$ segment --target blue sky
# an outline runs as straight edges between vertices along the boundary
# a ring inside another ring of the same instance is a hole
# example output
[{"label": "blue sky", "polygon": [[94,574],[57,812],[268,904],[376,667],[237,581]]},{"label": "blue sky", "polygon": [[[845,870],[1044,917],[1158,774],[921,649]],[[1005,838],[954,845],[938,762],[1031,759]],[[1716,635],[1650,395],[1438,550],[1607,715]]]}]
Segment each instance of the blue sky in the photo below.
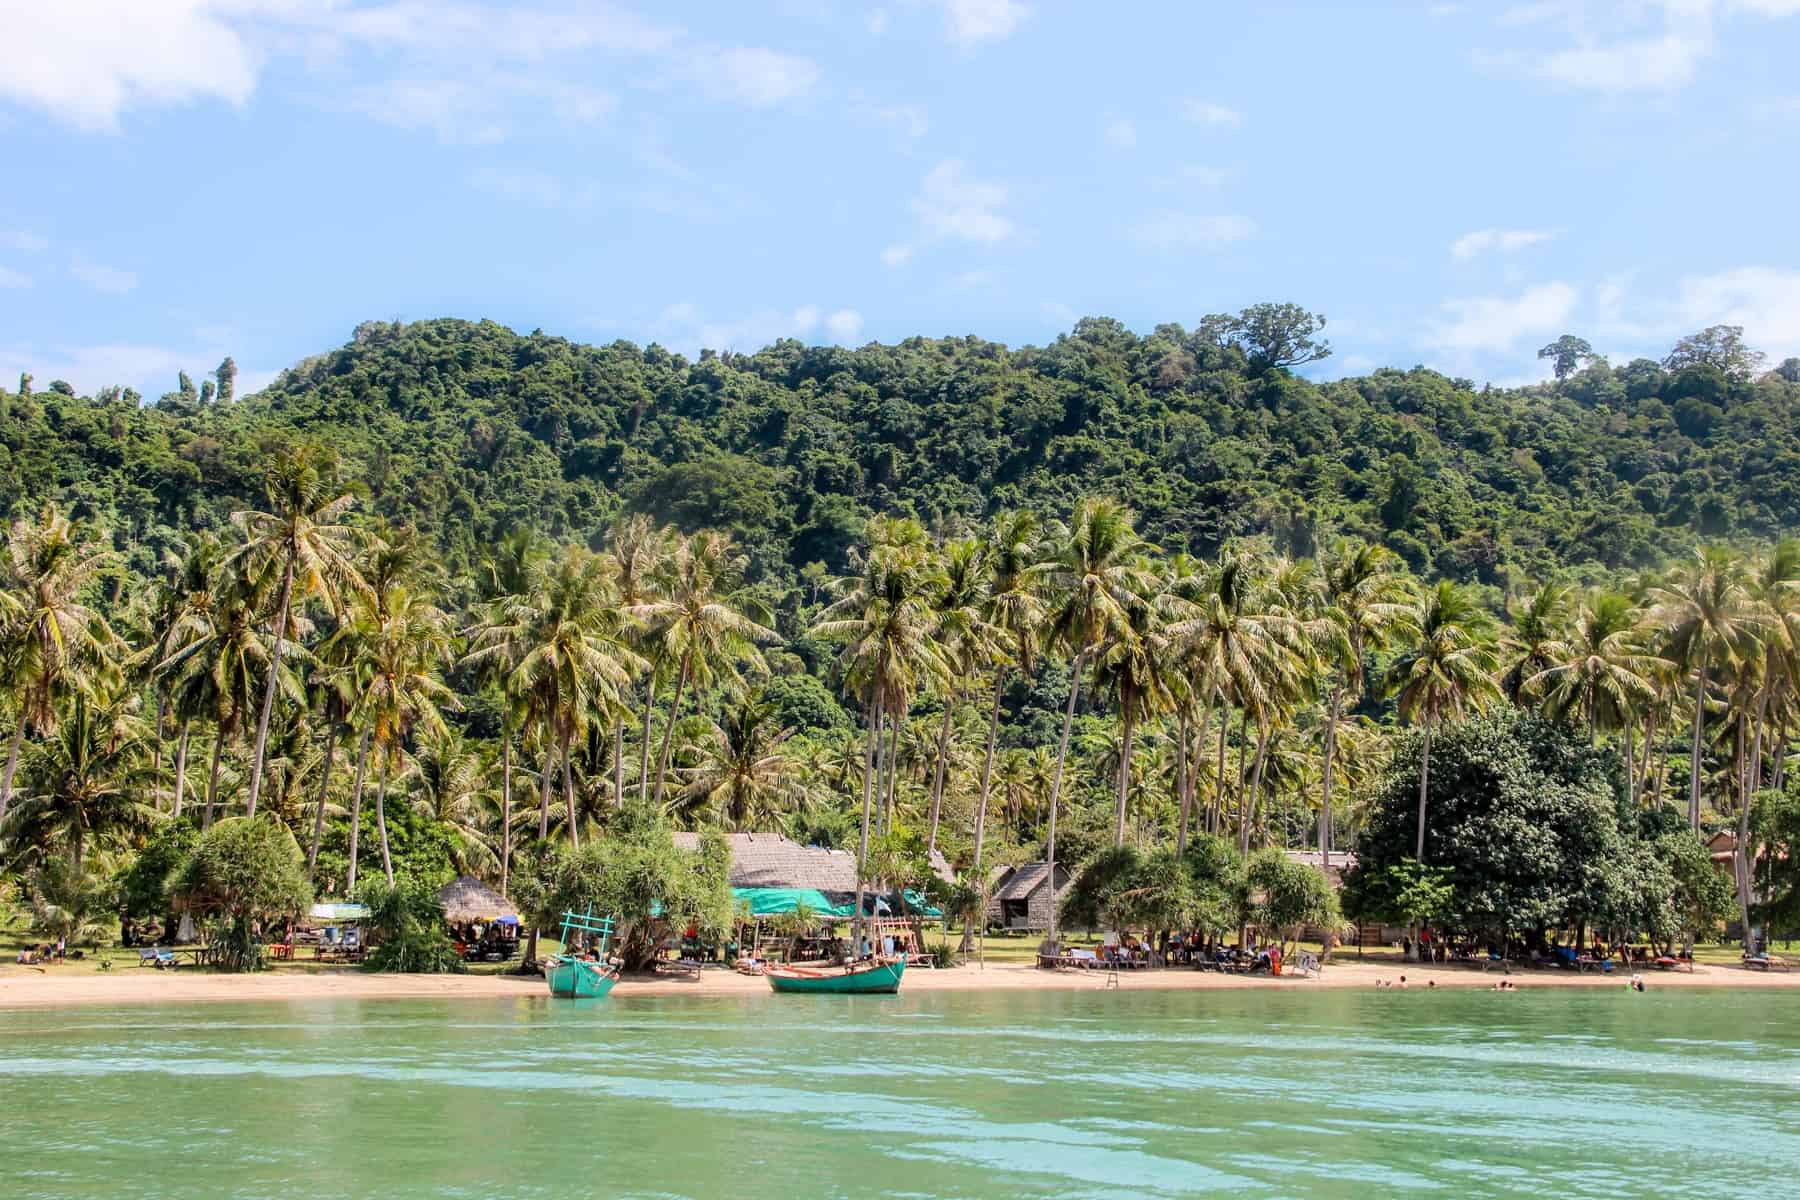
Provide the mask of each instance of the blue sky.
[{"label": "blue sky", "polygon": [[925,333],[1045,343],[1082,315],[1111,315],[1140,330],[1266,300],[1293,300],[1328,315],[1336,352],[1323,374],[1418,363],[1507,384],[1540,377],[1536,347],[1574,331],[1614,358],[1661,353],[1681,334],[1715,322],[1740,323],[1773,360],[1800,352],[1800,0],[1100,5],[1028,0],[648,4],[402,0],[0,0],[0,153],[0,376],[133,385],[152,397],[231,353],[251,386],[372,318],[483,317],[581,339],[752,349],[780,335],[855,344]]}]

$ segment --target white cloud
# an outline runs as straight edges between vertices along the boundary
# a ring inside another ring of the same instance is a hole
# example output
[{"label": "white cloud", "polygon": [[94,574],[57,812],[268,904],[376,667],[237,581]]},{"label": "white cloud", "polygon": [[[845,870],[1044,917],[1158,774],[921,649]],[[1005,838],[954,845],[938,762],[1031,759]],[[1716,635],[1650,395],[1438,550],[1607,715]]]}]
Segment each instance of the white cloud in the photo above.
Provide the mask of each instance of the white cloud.
[{"label": "white cloud", "polygon": [[76,279],[95,290],[106,294],[121,295],[129,292],[137,286],[138,280],[135,274],[90,261],[79,256],[71,261],[70,272]]},{"label": "white cloud", "polygon": [[1149,214],[1128,229],[1127,237],[1147,248],[1162,251],[1218,248],[1249,238],[1256,233],[1256,225],[1250,218],[1233,214],[1205,215],[1170,209]]},{"label": "white cloud", "polygon": [[1566,283],[1554,281],[1528,288],[1516,297],[1472,297],[1447,300],[1443,307],[1454,318],[1449,324],[1440,326],[1430,336],[1430,344],[1441,348],[1465,351],[1506,351],[1524,336],[1558,334],[1573,311],[1579,296],[1577,289]]},{"label": "white cloud", "polygon": [[695,305],[683,302],[669,306],[662,314],[660,323],[669,344],[694,353],[702,349],[752,352],[780,339],[791,338],[814,341],[821,327],[829,342],[848,342],[859,334],[864,319],[854,309],[842,308],[825,315],[819,305],[805,304],[788,311],[761,310],[736,321],[707,321]]},{"label": "white cloud", "polygon": [[896,130],[908,139],[916,139],[925,136],[929,129],[929,119],[924,109],[914,105],[896,105],[875,110],[875,117],[879,122]]},{"label": "white cloud", "polygon": [[[124,343],[58,348],[46,351],[0,346],[0,378],[15,379],[24,371],[33,374],[40,389],[53,379],[68,381],[79,394],[90,394],[109,386],[132,387],[151,399],[175,388],[179,371],[187,370],[197,381],[216,366],[230,350],[222,344],[180,348]],[[237,390],[240,397],[267,386],[277,372],[240,367]]]},{"label": "white cloud", "polygon": [[1217,167],[1193,164],[1184,164],[1176,167],[1170,174],[1153,177],[1150,182],[1153,187],[1161,191],[1193,192],[1198,191],[1214,192],[1240,176],[1242,172],[1234,167]]},{"label": "white cloud", "polygon": [[963,49],[969,49],[984,41],[1005,39],[1015,32],[1029,14],[1030,8],[1017,0],[937,0],[944,13],[947,34],[951,41]]},{"label": "white cloud", "polygon": [[1463,5],[1454,3],[1441,3],[1432,6],[1428,11],[1428,15],[1437,19],[1446,18],[1460,14],[1463,10]]},{"label": "white cloud", "polygon": [[33,282],[29,276],[21,272],[0,265],[0,289],[22,289],[31,287]]},{"label": "white cloud", "polygon": [[1689,330],[1716,324],[1740,325],[1744,328],[1746,341],[1777,359],[1800,353],[1800,272],[1766,267],[1745,267],[1682,280],[1678,307]]},{"label": "white cloud", "polygon": [[983,269],[963,271],[950,281],[949,288],[954,291],[969,291],[984,288],[993,283],[996,277],[994,271]]},{"label": "white cloud", "polygon": [[1009,202],[1009,191],[1005,185],[968,176],[961,161],[948,159],[934,167],[923,179],[920,195],[910,205],[926,238],[951,239],[990,244],[1006,241],[1018,234],[1017,225],[1003,210]]},{"label": "white cloud", "polygon": [[864,323],[863,317],[857,311],[848,308],[835,311],[825,319],[825,326],[832,339],[843,344],[851,344],[859,335]]},{"label": "white cloud", "polygon": [[1112,122],[1105,129],[1104,138],[1108,146],[1118,149],[1130,149],[1137,145],[1137,134],[1134,124],[1128,120],[1120,119]]},{"label": "white cloud", "polygon": [[585,123],[600,119],[614,110],[617,101],[610,93],[549,78],[511,73],[485,73],[461,78],[393,79],[355,89],[329,102],[401,130],[433,132],[445,144],[484,145],[503,141],[512,131],[520,115],[549,113],[564,121]]},{"label": "white cloud", "polygon": [[572,191],[553,175],[544,171],[527,167],[480,167],[469,172],[467,177],[471,186],[502,198],[545,208],[575,208],[584,206],[591,198],[586,191]]},{"label": "white cloud", "polygon": [[1567,89],[1612,94],[1677,91],[1691,83],[1718,48],[1716,24],[1720,13],[1769,20],[1800,14],[1800,0],[1643,0],[1637,3],[1610,5],[1533,3],[1514,6],[1501,14],[1498,24],[1503,29],[1533,31],[1547,43],[1532,48],[1476,52],[1476,63],[1494,71],[1537,80]]},{"label": "white cloud", "polygon": [[1182,108],[1182,116],[1190,122],[1210,127],[1236,129],[1244,123],[1244,115],[1239,111],[1222,104],[1189,98],[1185,101]]},{"label": "white cloud", "polygon": [[887,31],[889,24],[889,17],[886,11],[881,9],[876,9],[869,12],[864,20],[868,30],[872,35],[879,36]]},{"label": "white cloud", "polygon": [[167,106],[211,99],[241,106],[255,89],[258,55],[218,12],[220,6],[200,0],[165,0],[161,3],[116,3],[111,0],[28,1],[0,5],[0,45],[6,46],[7,69],[0,73],[0,94],[86,131],[116,131],[121,112],[136,104]]},{"label": "white cloud", "polygon": [[47,239],[24,231],[0,231],[0,248],[21,253],[32,254],[39,253],[48,247]]},{"label": "white cloud", "polygon": [[1061,326],[1072,327],[1079,318],[1075,311],[1068,305],[1055,301],[1042,301],[1040,305],[1040,311]]},{"label": "white cloud", "polygon": [[697,76],[707,88],[716,94],[740,100],[754,107],[769,107],[804,95],[811,91],[820,78],[820,69],[811,59],[760,48],[726,48],[698,52],[692,64]]},{"label": "white cloud", "polygon": [[1551,230],[1488,229],[1468,233],[1455,240],[1450,247],[1452,256],[1459,260],[1467,260],[1489,253],[1510,254],[1553,239],[1558,234]]},{"label": "white cloud", "polygon": [[880,255],[882,263],[891,268],[896,268],[904,265],[910,261],[915,254],[917,247],[909,244],[896,244],[884,248]]}]

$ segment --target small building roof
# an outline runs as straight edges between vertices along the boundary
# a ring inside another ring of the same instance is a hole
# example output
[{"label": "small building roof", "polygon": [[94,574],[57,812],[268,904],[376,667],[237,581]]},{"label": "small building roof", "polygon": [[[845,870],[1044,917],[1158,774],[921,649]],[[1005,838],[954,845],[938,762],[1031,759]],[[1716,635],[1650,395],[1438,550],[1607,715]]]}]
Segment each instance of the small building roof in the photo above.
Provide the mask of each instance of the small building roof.
[{"label": "small building roof", "polygon": [[[734,833],[724,835],[731,854],[730,883],[733,888],[811,889],[826,893],[854,893],[856,889],[856,856],[848,851],[801,845],[778,833]],[[947,881],[954,879],[944,855],[933,851],[931,860],[934,871]],[[699,833],[675,833],[675,845],[689,851],[698,848]]]},{"label": "small building roof", "polygon": [[517,907],[503,895],[473,876],[461,875],[436,891],[435,896],[445,909],[446,918],[453,923],[484,921],[496,921],[504,917],[517,917]]},{"label": "small building roof", "polygon": [[[1046,861],[1020,864],[999,882],[992,893],[995,900],[1021,900],[1027,898],[1044,884],[1048,878],[1049,865]],[[1070,874],[1065,865],[1058,862],[1056,870],[1058,879],[1057,891],[1065,890],[1070,881]]]}]

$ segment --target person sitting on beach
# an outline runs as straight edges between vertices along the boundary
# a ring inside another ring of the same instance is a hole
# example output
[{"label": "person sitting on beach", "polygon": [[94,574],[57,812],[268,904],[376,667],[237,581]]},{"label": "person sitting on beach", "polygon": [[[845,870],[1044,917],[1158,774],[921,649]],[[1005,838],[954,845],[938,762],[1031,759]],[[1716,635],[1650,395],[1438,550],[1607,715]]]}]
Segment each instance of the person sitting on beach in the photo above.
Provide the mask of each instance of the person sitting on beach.
[{"label": "person sitting on beach", "polygon": [[1398,980],[1396,986],[1402,989],[1408,988],[1407,979],[1405,975],[1401,975]]}]

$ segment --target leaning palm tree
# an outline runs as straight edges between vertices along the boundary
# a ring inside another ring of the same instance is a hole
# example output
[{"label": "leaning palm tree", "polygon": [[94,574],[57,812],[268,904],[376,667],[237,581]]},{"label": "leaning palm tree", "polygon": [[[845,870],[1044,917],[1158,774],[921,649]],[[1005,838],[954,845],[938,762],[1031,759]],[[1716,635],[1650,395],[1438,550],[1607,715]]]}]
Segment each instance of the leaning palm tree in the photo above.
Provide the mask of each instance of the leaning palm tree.
[{"label": "leaning palm tree", "polygon": [[1398,558],[1385,548],[1357,540],[1337,543],[1322,559],[1320,573],[1325,635],[1317,643],[1332,680],[1329,690],[1320,770],[1321,804],[1318,839],[1325,869],[1329,873],[1333,831],[1332,796],[1338,729],[1346,704],[1354,704],[1363,694],[1365,682],[1364,657],[1369,651],[1383,649],[1391,638],[1408,634],[1414,612],[1406,578],[1398,571]]},{"label": "leaning palm tree", "polygon": [[1417,614],[1417,639],[1394,659],[1389,670],[1389,690],[1397,695],[1399,716],[1420,726],[1423,733],[1420,775],[1416,859],[1424,862],[1431,741],[1435,730],[1443,721],[1460,716],[1466,709],[1484,704],[1498,692],[1493,676],[1498,660],[1492,619],[1463,588],[1445,579],[1426,595]]},{"label": "leaning palm tree", "polygon": [[968,683],[1000,653],[1001,632],[988,622],[987,611],[989,578],[987,543],[975,538],[958,538],[945,543],[939,561],[944,586],[936,597],[934,637],[953,673],[943,694],[943,713],[933,752],[934,764],[927,841],[927,854],[936,849],[946,776],[952,757],[951,736],[955,711]]},{"label": "leaning palm tree", "polygon": [[1755,637],[1760,621],[1749,605],[1743,582],[1742,562],[1722,548],[1702,548],[1689,568],[1666,586],[1652,590],[1649,620],[1661,633],[1663,654],[1695,675],[1689,783],[1689,826],[1699,830],[1702,787],[1703,740],[1709,684],[1755,653]]},{"label": "leaning palm tree", "polygon": [[760,669],[764,663],[755,643],[777,640],[778,634],[740,610],[741,605],[732,594],[747,562],[725,535],[706,530],[678,544],[669,562],[665,595],[627,608],[625,614],[651,631],[662,659],[676,666],[676,679],[658,759],[652,803],[662,804],[674,729],[683,692],[691,683],[697,692],[721,679],[734,684],[741,682],[738,664],[745,661]]},{"label": "leaning palm tree", "polygon": [[0,784],[0,823],[7,818],[21,746],[28,730],[45,737],[55,732],[60,710],[66,698],[87,692],[96,675],[107,673],[119,642],[103,616],[82,602],[82,595],[116,559],[102,539],[47,505],[36,522],[16,520],[7,538],[4,563],[6,588],[0,591],[0,668],[4,673],[4,689],[11,698],[15,723]]},{"label": "leaning palm tree", "polygon": [[[271,620],[273,632],[270,661],[282,662],[284,643],[290,634],[294,600],[318,599],[340,610],[344,592],[367,589],[351,559],[351,533],[340,520],[354,503],[354,496],[337,488],[333,463],[314,447],[302,447],[277,453],[265,484],[270,511],[239,511],[231,519],[245,533],[246,543],[233,555],[246,574],[259,573],[279,577]],[[277,686],[277,673],[271,673],[265,686],[256,729],[246,816],[254,817],[262,783],[262,774]]]},{"label": "leaning palm tree", "polygon": [[[1069,695],[1057,751],[1056,770],[1050,793],[1046,856],[1050,877],[1054,879],[1058,808],[1070,734],[1083,675],[1091,658],[1108,640],[1129,629],[1132,611],[1143,604],[1154,579],[1142,561],[1145,544],[1134,529],[1132,512],[1112,498],[1089,497],[1078,502],[1067,529],[1062,530],[1056,555],[1039,568],[1046,590],[1054,599],[1049,625],[1052,637],[1073,654]],[[1057,943],[1057,919],[1053,906],[1048,942]]]},{"label": "leaning palm tree", "polygon": [[[396,586],[388,589],[379,605],[380,613],[366,637],[367,673],[357,700],[357,715],[370,732],[371,751],[375,754],[379,770],[376,815],[385,877],[391,886],[394,880],[385,809],[388,788],[394,765],[407,759],[406,740],[415,725],[431,736],[442,736],[445,730],[441,709],[461,707],[456,698],[438,676],[439,667],[450,657],[450,640],[444,615],[425,597]],[[363,603],[374,609],[373,599]]]}]

